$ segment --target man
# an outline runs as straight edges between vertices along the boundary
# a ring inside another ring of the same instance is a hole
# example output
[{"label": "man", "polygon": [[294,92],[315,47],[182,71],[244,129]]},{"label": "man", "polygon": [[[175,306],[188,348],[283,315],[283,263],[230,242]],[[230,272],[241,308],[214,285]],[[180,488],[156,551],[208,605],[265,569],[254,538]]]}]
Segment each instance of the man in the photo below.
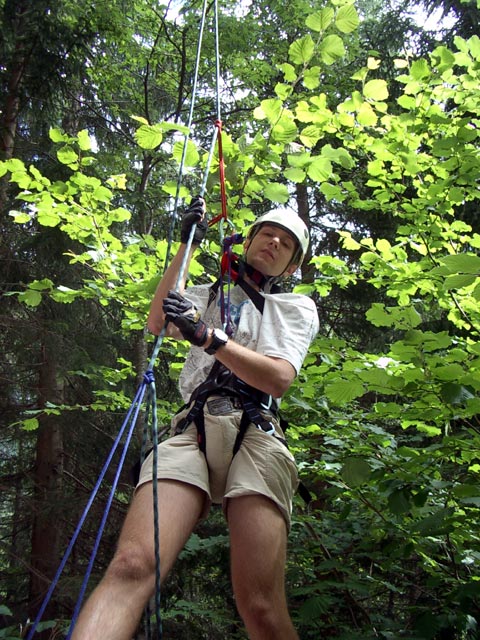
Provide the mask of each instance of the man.
[{"label": "man", "polygon": [[[275,281],[294,273],[302,261],[308,246],[308,229],[295,213],[267,212],[254,223],[244,244],[243,275],[231,291],[229,332],[221,331],[220,290],[213,299],[210,285],[191,286],[183,297],[186,276],[177,284],[182,267],[186,275],[192,256],[206,233],[204,200],[195,199],[183,219],[180,247],[159,284],[150,309],[147,328],[158,335],[166,325],[166,335],[191,341],[192,346],[181,376],[180,391],[189,405],[172,420],[172,437],[160,444],[158,451],[158,486],[161,580],[165,579],[198,521],[206,515],[211,503],[222,503],[229,529],[231,553],[231,577],[237,606],[251,640],[298,640],[287,608],[284,579],[287,540],[293,496],[299,484],[294,460],[285,443],[273,408],[295,378],[318,327],[318,315],[311,299],[297,294],[266,293]],[[74,640],[129,640],[135,632],[144,608],[155,587],[154,529],[152,483],[152,455],[143,464],[137,489],[120,536],[116,552],[106,574],[82,610],[73,635]],[[223,373],[212,381],[211,368]],[[239,428],[249,425],[239,443]],[[261,310],[254,301],[255,296],[263,301]],[[189,250],[187,240],[193,232],[193,241]],[[204,389],[206,400],[198,405]]]}]

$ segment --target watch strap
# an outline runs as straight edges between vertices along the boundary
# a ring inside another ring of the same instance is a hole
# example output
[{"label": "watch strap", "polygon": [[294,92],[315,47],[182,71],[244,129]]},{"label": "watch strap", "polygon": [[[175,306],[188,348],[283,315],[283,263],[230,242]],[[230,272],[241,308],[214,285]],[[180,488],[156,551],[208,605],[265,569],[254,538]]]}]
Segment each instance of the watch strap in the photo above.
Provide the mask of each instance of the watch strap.
[{"label": "watch strap", "polygon": [[212,339],[211,343],[209,347],[205,349],[205,352],[210,355],[214,355],[218,349],[222,346],[226,345],[228,341],[228,336],[222,331],[220,336],[215,328],[213,330],[212,335]]}]

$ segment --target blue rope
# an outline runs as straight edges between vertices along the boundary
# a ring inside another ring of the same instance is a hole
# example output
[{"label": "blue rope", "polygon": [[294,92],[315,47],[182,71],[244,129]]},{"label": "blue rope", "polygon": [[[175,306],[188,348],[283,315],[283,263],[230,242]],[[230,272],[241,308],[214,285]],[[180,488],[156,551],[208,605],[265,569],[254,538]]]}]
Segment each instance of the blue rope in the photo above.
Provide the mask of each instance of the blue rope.
[{"label": "blue rope", "polygon": [[66,640],[70,638],[77,620],[86,590],[87,586],[103,533],[111,507],[125,459],[141,407],[141,402],[145,393],[145,388],[147,383],[145,380],[142,384],[142,391],[139,401],[136,405],[133,417],[122,452],[120,460],[114,479],[107,503],[97,534],[94,546],[81,588],[69,629]]},{"label": "blue rope", "polygon": [[155,564],[155,611],[157,634],[159,639],[162,639],[161,599],[161,569],[160,546],[159,518],[158,501],[158,440],[157,417],[156,390],[153,376],[153,372],[149,371],[152,375],[152,380],[149,389],[149,405],[152,411],[152,433],[153,455],[153,470],[152,475],[154,527],[154,542]]},{"label": "blue rope", "polygon": [[70,555],[87,516],[98,492],[105,475],[126,429],[129,421],[136,406],[140,404],[145,392],[145,382],[139,386],[133,401],[101,471],[77,526],[59,566],[40,608],[27,637],[27,640],[31,640],[50,600]]},{"label": "blue rope", "polygon": [[201,49],[207,9],[207,0],[204,0],[200,25],[194,73],[194,77],[192,89],[192,96],[187,123],[188,132],[184,137],[184,141],[177,182],[171,223],[168,236],[168,241],[165,265],[165,269],[167,268],[171,251],[171,247],[173,240],[173,236],[177,215],[178,203],[183,174],[188,142],[193,119],[197,88],[200,60]]}]

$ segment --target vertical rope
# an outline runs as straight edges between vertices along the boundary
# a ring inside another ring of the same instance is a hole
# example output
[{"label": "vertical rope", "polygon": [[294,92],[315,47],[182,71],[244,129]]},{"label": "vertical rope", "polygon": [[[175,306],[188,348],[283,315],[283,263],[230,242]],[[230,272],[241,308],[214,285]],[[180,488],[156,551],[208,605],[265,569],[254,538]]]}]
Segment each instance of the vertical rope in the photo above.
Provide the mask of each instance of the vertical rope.
[{"label": "vertical rope", "polygon": [[77,526],[50,586],[29,632],[26,640],[31,640],[33,636],[57,585],[66,564],[72,552],[75,543],[97,494],[100,488],[101,484],[130,421],[133,413],[136,408],[140,406],[145,392],[145,382],[142,382],[138,389],[135,397],[133,401],[100,473],[84,510],[81,516]]},{"label": "vertical rope", "polygon": [[165,264],[165,270],[168,266],[177,214],[179,195],[182,182],[184,166],[191,126],[192,126],[196,96],[200,61],[200,57],[204,31],[207,7],[207,0],[204,0],[203,4],[202,15],[199,32],[194,73],[194,78],[192,88],[192,95],[187,124],[188,132],[184,137],[184,142],[179,170],[170,229],[169,229],[167,249]]}]

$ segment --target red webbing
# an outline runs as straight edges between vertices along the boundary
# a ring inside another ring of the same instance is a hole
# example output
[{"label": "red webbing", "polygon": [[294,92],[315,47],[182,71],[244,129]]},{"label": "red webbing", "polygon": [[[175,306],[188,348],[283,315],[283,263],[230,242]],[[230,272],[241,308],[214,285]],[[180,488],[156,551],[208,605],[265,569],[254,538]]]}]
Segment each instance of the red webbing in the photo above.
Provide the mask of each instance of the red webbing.
[{"label": "red webbing", "polygon": [[216,120],[215,125],[218,130],[217,139],[218,145],[219,167],[220,190],[221,194],[221,213],[210,220],[208,224],[211,226],[222,219],[226,220],[228,219],[227,208],[225,181],[225,168],[222,145],[222,124],[221,120]]}]

